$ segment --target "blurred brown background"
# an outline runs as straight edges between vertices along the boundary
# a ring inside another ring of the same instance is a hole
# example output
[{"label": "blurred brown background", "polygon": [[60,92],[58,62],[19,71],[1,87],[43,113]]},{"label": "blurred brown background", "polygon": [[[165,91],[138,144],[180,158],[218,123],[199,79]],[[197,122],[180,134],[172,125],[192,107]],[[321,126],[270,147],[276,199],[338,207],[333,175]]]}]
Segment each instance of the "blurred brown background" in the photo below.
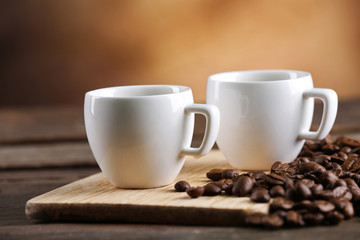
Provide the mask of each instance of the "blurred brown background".
[{"label": "blurred brown background", "polygon": [[350,1],[306,0],[298,1],[280,0],[276,1],[266,0],[217,1],[213,0],[133,1],[90,1],[86,0],[56,1],[39,0],[35,1],[6,1],[0,0],[0,106],[59,105],[82,105],[85,91],[97,88],[118,85],[143,84],[178,84],[192,86],[196,102],[205,102],[206,80],[208,75],[218,72],[235,70],[276,68],[305,70],[312,73],[316,87],[331,88],[338,92],[341,99],[360,98],[360,1],[354,0]]}]

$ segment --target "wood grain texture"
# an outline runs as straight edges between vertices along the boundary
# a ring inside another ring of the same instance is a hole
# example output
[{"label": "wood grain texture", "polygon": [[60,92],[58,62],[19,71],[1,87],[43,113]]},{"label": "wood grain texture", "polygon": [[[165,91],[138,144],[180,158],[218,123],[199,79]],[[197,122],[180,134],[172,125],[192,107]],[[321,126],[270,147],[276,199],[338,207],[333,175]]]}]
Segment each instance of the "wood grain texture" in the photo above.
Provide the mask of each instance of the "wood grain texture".
[{"label": "wood grain texture", "polygon": [[83,111],[81,107],[62,106],[64,107],[44,107],[22,108],[8,108],[0,109],[0,144],[7,144],[37,142],[70,141],[86,139],[83,117]]},{"label": "wood grain texture", "polygon": [[16,145],[0,145],[0,169],[28,168],[51,167],[57,167],[91,165],[96,165],[96,162],[91,151],[88,142],[61,142],[59,143],[26,144]]},{"label": "wood grain texture", "polygon": [[283,229],[272,231],[264,229],[243,227],[239,226],[232,227],[226,226],[204,226],[145,224],[123,223],[87,223],[78,221],[66,222],[52,222],[27,219],[24,213],[24,207],[27,200],[40,194],[46,192],[95,173],[100,170],[94,167],[68,168],[62,168],[54,168],[14,169],[10,171],[0,170],[0,239],[8,240],[17,239],[41,240],[42,239],[84,239],[88,240],[97,239],[147,239],[152,239],[156,240],[163,239],[201,239],[212,240],[225,239],[230,240],[241,239],[258,240],[262,239],[271,240],[305,239],[310,240],[337,240],[346,237],[347,240],[355,240],[360,239],[360,233],[359,229],[360,219],[356,218],[346,221],[336,226],[321,226],[301,228]]},{"label": "wood grain texture", "polygon": [[[92,176],[59,188],[29,200],[26,205],[26,213],[29,218],[48,220],[74,220],[107,221],[143,222],[150,223],[195,224],[226,225],[240,225],[246,212],[268,212],[268,204],[256,204],[252,202],[247,197],[242,198],[231,196],[201,197],[196,199],[192,199],[185,193],[178,193],[174,192],[173,184],[164,187],[149,189],[119,189],[110,184],[101,172]],[[188,158],[181,172],[175,182],[179,180],[185,180],[194,186],[203,185],[210,181],[206,177],[206,172],[214,168],[230,168],[221,152],[217,151],[213,151],[201,159]]]}]

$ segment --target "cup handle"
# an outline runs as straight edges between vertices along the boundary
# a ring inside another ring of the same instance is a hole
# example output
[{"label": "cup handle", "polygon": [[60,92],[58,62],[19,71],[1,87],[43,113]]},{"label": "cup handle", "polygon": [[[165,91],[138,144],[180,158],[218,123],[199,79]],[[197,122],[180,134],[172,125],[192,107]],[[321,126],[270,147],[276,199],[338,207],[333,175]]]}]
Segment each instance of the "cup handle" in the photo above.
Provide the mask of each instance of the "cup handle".
[{"label": "cup handle", "polygon": [[218,109],[215,105],[205,104],[192,104],[185,107],[185,114],[198,113],[204,115],[206,119],[206,123],[205,132],[202,143],[199,148],[193,148],[189,146],[184,146],[182,149],[182,154],[193,156],[198,158],[206,154],[210,151],[214,144],[216,140],[219,129],[220,121],[220,114]]},{"label": "cup handle", "polygon": [[317,98],[323,101],[323,112],[321,122],[317,131],[312,131],[304,129],[300,132],[299,137],[301,139],[320,140],[326,137],[329,133],[334,123],[336,117],[338,105],[338,98],[336,92],[330,89],[317,88],[313,88],[304,92],[303,97],[305,101],[310,98]]}]

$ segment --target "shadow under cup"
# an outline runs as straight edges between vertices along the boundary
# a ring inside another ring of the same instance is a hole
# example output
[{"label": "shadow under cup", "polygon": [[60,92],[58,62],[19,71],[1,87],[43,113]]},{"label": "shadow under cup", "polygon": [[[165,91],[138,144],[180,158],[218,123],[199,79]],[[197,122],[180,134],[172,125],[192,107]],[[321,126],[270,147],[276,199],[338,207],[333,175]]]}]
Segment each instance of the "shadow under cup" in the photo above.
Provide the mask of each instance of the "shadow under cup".
[{"label": "shadow under cup", "polygon": [[[237,168],[245,170],[269,170],[272,164],[277,161],[286,162],[294,161],[304,144],[306,138],[315,140],[324,138],[329,132],[335,120],[337,109],[337,95],[333,90],[313,88],[313,82],[310,73],[300,71],[284,70],[256,70],[254,71],[245,71],[221,73],[210,76],[207,83],[207,103],[216,105],[220,111],[220,127],[217,139],[217,144],[231,165]],[[324,109],[322,121],[319,128],[316,132],[309,131],[312,122],[314,105],[314,98],[320,98],[324,103]]]}]

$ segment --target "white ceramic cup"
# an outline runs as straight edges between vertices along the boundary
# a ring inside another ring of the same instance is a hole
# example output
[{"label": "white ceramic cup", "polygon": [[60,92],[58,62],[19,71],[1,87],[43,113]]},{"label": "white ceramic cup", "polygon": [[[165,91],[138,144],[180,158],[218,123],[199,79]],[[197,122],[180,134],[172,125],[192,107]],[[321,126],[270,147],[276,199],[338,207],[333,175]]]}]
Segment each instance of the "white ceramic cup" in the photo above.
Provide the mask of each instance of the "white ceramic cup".
[{"label": "white ceramic cup", "polygon": [[[105,88],[87,92],[85,96],[84,112],[87,137],[94,156],[102,171],[112,184],[120,188],[149,188],[162,186],[172,183],[182,168],[186,155],[199,157],[208,153],[215,142],[219,127],[219,112],[216,106],[204,104],[194,104],[192,91],[189,87],[168,85],[140,85],[138,86],[129,86]],[[204,114],[207,120],[204,138],[199,148],[190,148],[194,125],[194,113]]]},{"label": "white ceramic cup", "polygon": [[[207,87],[207,103],[216,105],[219,109],[221,117],[220,128],[217,140],[217,144],[231,165],[237,168],[247,170],[269,170],[274,161],[288,162],[293,161],[301,150],[306,139],[316,140],[323,139],[330,131],[336,118],[337,108],[337,95],[332,89],[313,88],[313,81],[310,73],[300,71],[284,70],[256,70],[254,71],[242,71],[221,73],[212,75],[208,78]],[[324,107],[321,123],[317,131],[309,131],[312,122],[314,105],[314,98],[322,99]]]}]

